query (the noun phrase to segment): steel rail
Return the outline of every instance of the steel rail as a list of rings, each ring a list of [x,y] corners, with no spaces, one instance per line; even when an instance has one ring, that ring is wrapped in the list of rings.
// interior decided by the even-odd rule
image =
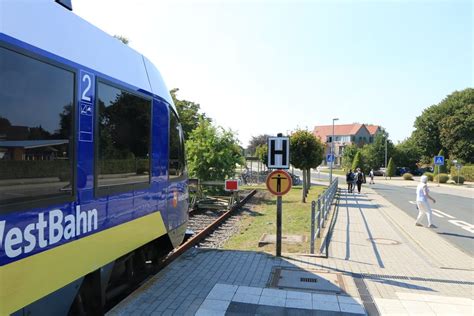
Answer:
[[[160,263],[160,268],[163,268],[169,264],[177,258],[183,253],[197,244],[220,225],[227,219],[237,210],[241,207],[256,194],[257,190],[253,190],[240,201],[233,205],[229,210],[225,212],[212,223],[205,228],[197,234],[193,236],[188,240],[180,246],[173,251],[169,256]]]

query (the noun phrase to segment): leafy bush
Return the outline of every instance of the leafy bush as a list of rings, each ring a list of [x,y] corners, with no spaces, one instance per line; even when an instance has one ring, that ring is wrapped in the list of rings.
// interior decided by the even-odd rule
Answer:
[[[451,180],[452,180],[456,183],[463,184],[465,180],[466,179],[462,176],[452,176],[451,174]]]
[[[422,174],[428,177],[428,181],[433,181],[434,177],[433,173],[428,172],[424,172],[426,173]]]
[[[149,159],[108,159],[99,161],[99,166],[100,174],[104,175],[105,174],[113,174],[132,173],[143,174],[149,171]]]
[[[444,183],[446,183],[449,179],[449,175],[445,173],[441,173],[437,175],[436,175],[434,179],[435,182]]]
[[[463,176],[466,181],[474,181],[474,165],[467,165],[462,167],[459,173],[460,176]],[[450,172],[452,179],[455,175],[457,178],[458,173],[457,169],[454,167],[452,167],[450,171]]]
[[[404,173],[403,175],[403,179],[406,180],[413,180],[413,175],[410,173]]]

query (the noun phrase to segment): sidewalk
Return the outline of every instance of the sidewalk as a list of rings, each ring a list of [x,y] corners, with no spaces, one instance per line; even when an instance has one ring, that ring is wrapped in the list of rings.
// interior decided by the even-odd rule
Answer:
[[[425,227],[416,227],[410,217],[369,188],[364,186],[365,194],[349,194],[343,191],[337,215],[337,220],[330,248],[330,255],[337,265],[342,265],[352,272],[366,273],[370,278],[363,278],[381,314],[416,314],[473,315],[474,263],[473,258],[454,247],[442,238]]]
[[[328,259],[305,254],[286,254],[280,258],[259,252],[243,251],[192,249],[151,279],[146,285],[110,311],[110,315],[281,315],[354,315],[359,314],[380,315],[473,315],[474,265],[473,258],[454,247],[426,227],[416,227],[410,217],[366,186],[363,194],[349,194],[342,188],[340,202],[335,212],[335,224],[331,240]],[[309,289],[311,286],[324,283],[326,288]]]

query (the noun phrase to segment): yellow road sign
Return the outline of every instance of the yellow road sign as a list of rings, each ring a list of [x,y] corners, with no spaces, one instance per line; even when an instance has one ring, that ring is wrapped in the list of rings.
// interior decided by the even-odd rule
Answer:
[[[287,194],[291,188],[292,184],[292,181],[290,175],[286,172],[282,170],[275,170],[269,174],[266,181],[266,185],[268,189],[271,193],[275,195],[280,196]]]

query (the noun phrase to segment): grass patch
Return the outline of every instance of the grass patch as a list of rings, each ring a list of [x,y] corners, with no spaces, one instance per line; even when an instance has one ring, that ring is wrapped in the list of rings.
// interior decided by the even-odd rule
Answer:
[[[267,192],[263,184],[258,186],[246,186],[242,189],[259,189],[263,194],[259,194],[260,197],[252,207],[252,211],[243,216],[240,233],[230,238],[223,247],[226,249],[261,251],[271,253],[275,253],[275,244],[266,245],[262,247],[258,247],[258,242],[264,233],[276,235],[276,197]],[[288,244],[282,243],[282,252],[291,253],[309,253],[311,225],[311,201],[316,200],[318,196],[326,187],[313,185],[307,198],[307,203],[301,203],[301,186],[293,187],[287,195],[283,196],[282,223],[282,231],[284,235],[302,235],[306,236],[307,241],[300,244]]]

